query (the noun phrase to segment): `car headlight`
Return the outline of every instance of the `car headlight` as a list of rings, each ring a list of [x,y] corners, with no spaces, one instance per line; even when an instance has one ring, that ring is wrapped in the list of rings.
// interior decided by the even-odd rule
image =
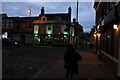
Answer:
[[[15,42],[13,43],[17,44],[19,43]]]

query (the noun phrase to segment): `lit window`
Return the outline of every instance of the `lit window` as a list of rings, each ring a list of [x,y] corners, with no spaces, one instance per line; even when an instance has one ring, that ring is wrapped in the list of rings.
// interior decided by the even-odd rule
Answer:
[[[47,17],[43,16],[41,18],[42,22],[43,21],[47,20]]]

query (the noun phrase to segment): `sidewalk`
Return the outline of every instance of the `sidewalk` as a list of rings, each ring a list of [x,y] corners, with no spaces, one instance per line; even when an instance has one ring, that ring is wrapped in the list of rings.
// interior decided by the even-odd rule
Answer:
[[[86,48],[86,49],[84,48],[83,50],[82,47],[79,51],[79,52],[81,55],[83,59],[82,61],[79,61],[79,75],[75,76],[77,75],[74,75],[73,80],[115,80],[113,75],[109,72],[102,62],[100,62],[95,54],[91,51]],[[64,68],[64,60],[60,60],[59,62],[54,65],[54,66],[47,69],[45,71],[43,70],[42,74],[41,74],[35,77],[38,78],[34,80],[36,80],[49,79],[47,80],[52,79],[50,80],[57,79],[55,80],[59,79],[64,80],[65,78],[66,70]]]

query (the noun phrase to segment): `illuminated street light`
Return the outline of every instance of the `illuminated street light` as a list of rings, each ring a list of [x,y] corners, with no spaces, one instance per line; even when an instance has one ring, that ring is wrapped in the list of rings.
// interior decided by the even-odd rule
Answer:
[[[118,27],[115,23],[113,26],[114,29],[118,29]]]
[[[94,34],[94,37],[96,37],[96,34]]]
[[[28,9],[29,14],[30,12],[29,16],[31,17],[31,9]]]

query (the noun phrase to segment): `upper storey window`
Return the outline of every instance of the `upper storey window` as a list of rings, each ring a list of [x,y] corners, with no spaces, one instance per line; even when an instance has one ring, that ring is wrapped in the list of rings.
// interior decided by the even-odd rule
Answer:
[[[61,21],[61,17],[60,16],[56,16],[55,19],[57,21]]]
[[[46,21],[47,19],[47,17],[46,16],[42,16],[41,19],[42,21]]]

